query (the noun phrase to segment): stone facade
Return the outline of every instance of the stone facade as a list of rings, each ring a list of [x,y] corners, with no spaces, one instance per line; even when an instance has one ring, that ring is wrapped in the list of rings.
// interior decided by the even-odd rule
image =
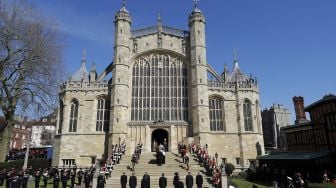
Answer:
[[[168,143],[168,151],[177,152],[177,146],[179,142],[189,143],[194,142],[203,146],[208,144],[209,153],[213,156],[217,151],[219,158],[225,158],[227,162],[237,164],[237,168],[247,168],[250,162],[255,160],[257,155],[264,153],[259,102],[259,94],[258,83],[256,79],[243,74],[235,57],[233,71],[229,71],[226,67],[221,75],[216,72],[206,60],[206,49],[205,18],[202,12],[196,7],[189,17],[189,31],[163,26],[160,17],[156,26],[135,30],[131,30],[132,19],[128,10],[124,6],[115,15],[115,34],[113,63],[106,68],[98,77],[93,66],[89,74],[85,67],[85,55],[84,53],[81,67],[68,82],[64,83],[61,87],[58,132],[55,143],[54,165],[62,165],[62,159],[74,159],[77,165],[89,165],[88,157],[96,157],[101,158],[109,154],[113,145],[123,142],[127,142],[127,153],[132,153],[137,143],[142,142],[144,146],[144,152],[152,151],[154,142],[159,143],[166,139]],[[113,77],[108,81],[104,81],[105,76],[111,73]]]
[[[262,123],[264,138],[264,142],[266,150],[268,149],[272,150],[273,149],[282,149],[285,147],[284,142],[285,138],[282,137],[284,136],[280,133],[280,129],[283,127],[289,126],[291,123],[290,116],[291,114],[289,110],[283,107],[283,105],[277,104],[273,104],[273,106],[272,107],[268,109],[264,109],[261,113],[262,119]]]

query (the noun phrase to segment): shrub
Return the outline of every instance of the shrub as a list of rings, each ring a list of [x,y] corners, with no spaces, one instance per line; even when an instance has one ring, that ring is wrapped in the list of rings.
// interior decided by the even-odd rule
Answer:
[[[28,169],[31,165],[34,172],[35,170],[40,168],[42,169],[50,167],[51,163],[51,159],[31,159],[29,160],[28,161]],[[6,170],[13,168],[17,170],[17,171],[21,171],[23,167],[24,161],[25,160],[14,160],[16,161],[4,162],[0,163],[0,169],[8,169]]]
[[[229,163],[225,164],[225,173],[229,176],[232,174],[235,169],[235,167],[232,163]]]

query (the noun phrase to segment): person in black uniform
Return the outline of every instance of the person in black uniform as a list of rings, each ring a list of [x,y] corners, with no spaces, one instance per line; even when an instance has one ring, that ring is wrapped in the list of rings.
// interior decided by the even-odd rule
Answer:
[[[185,180],[186,186],[188,188],[192,188],[193,186],[193,177],[189,171],[188,174],[186,177],[186,182]]]
[[[83,177],[83,172],[82,168],[80,168],[77,174],[78,184],[79,185],[81,185]]]
[[[40,180],[41,176],[41,172],[42,171],[39,170],[35,171],[34,175],[35,179],[35,188],[39,188]]]
[[[62,188],[66,188],[67,186],[68,176],[68,172],[63,172],[63,174],[61,174],[61,176]]]
[[[173,182],[174,188],[177,188],[178,186],[179,179],[179,175],[178,172],[175,172],[175,177],[174,175]]]
[[[177,188],[184,188],[184,183],[180,180],[179,179],[177,186]]]
[[[121,188],[126,188],[127,180],[127,175],[126,177],[125,172],[123,172],[123,174],[120,179]]]
[[[150,177],[146,171],[145,173],[142,180],[141,184],[141,188],[150,188]]]
[[[201,174],[199,172],[198,175],[196,177],[196,182],[197,188],[202,188],[203,182],[203,178]]]
[[[75,168],[71,171],[70,175],[71,183],[71,188],[74,188],[76,176],[76,168]]]
[[[48,187],[47,186],[49,175],[48,176],[48,171],[49,170],[45,169],[42,176],[43,176],[44,188]]]
[[[164,175],[164,173],[162,173],[162,177],[160,177],[159,182],[159,187],[162,188],[166,188],[167,186],[167,179]]]
[[[17,176],[13,177],[13,178],[10,185],[11,188],[20,188],[19,179],[19,178],[20,177]]]
[[[4,169],[0,169],[0,186],[3,186],[6,174],[6,170]]]
[[[53,187],[55,188],[59,188],[59,184],[60,178],[58,172],[56,171],[53,178]]]
[[[130,175],[129,182],[129,187],[132,188],[136,188],[137,184],[137,177],[136,177],[134,172],[133,172],[131,177]]]
[[[90,186],[90,176],[88,171],[85,171],[84,176],[84,180],[85,188],[89,188]]]
[[[26,170],[23,174],[21,182],[22,188],[27,188],[27,186],[29,178],[29,175]]]
[[[97,178],[97,188],[104,188],[106,181],[105,180],[105,176],[101,173],[100,173]]]

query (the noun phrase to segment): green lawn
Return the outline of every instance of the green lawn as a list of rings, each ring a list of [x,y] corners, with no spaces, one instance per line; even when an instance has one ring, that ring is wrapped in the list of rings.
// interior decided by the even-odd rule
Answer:
[[[246,180],[236,179],[231,178],[228,180],[234,183],[240,187],[238,188],[252,188],[253,184],[254,185],[258,186],[258,188],[272,188],[267,186],[266,186],[251,182],[245,181]]]
[[[309,188],[336,188],[336,185],[334,184],[329,183],[327,184],[318,184],[314,183],[316,184],[309,184]]]

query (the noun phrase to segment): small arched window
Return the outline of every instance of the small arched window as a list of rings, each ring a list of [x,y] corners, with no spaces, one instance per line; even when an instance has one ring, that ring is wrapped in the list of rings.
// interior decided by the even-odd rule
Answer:
[[[77,100],[75,98],[70,104],[70,115],[69,128],[69,132],[77,132],[77,128],[78,116],[78,110],[79,104]]]
[[[251,102],[247,99],[245,99],[243,104],[243,108],[244,122],[245,131],[253,131],[252,118]]]

